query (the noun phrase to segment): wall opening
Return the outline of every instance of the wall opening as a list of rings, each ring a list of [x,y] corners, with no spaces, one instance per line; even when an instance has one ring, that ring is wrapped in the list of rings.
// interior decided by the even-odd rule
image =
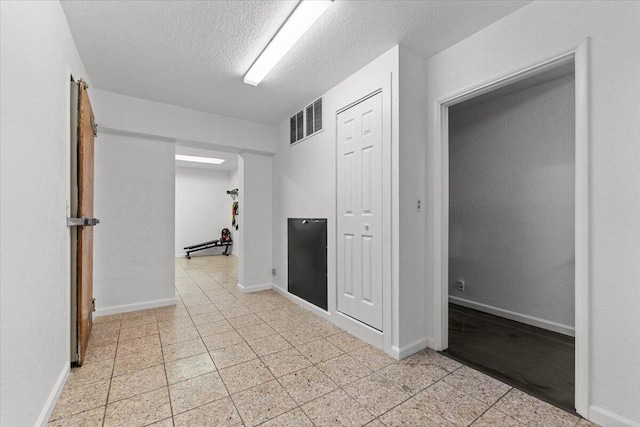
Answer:
[[[434,190],[437,198],[434,207],[434,276],[435,281],[433,305],[435,326],[433,340],[433,348],[443,351],[449,347],[449,286],[454,283],[457,290],[459,278],[449,281],[449,178],[449,124],[449,117],[456,105],[477,98],[477,104],[506,95],[526,87],[525,80],[533,78],[534,86],[550,81],[547,76],[555,74],[556,78],[565,76],[561,70],[571,66],[575,77],[574,120],[574,204],[574,295],[575,347],[574,356],[575,380],[573,405],[567,409],[573,409],[581,415],[587,415],[589,404],[589,344],[588,327],[589,323],[588,242],[588,126],[588,46],[586,41],[576,49],[530,67],[503,75],[492,80],[481,82],[439,99],[436,120],[440,125],[436,130],[436,153]]]
[[[568,410],[574,410],[574,266],[575,120],[573,63],[564,65],[449,107],[449,249],[448,253],[449,337],[448,354]]]
[[[238,154],[211,150],[200,145],[196,146],[188,142],[177,141],[175,151],[176,155],[175,182],[175,245],[176,267],[176,287],[178,296],[218,291],[224,293],[238,286],[238,265],[242,230],[239,224],[241,184]],[[204,272],[208,277],[191,277],[188,272],[191,265],[197,266],[200,275]]]

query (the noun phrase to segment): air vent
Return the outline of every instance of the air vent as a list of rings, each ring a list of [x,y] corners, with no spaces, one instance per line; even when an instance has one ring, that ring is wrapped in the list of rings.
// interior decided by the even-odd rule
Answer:
[[[322,129],[322,98],[319,98],[311,104],[307,106],[305,110],[306,128],[306,136],[309,136]]]
[[[304,110],[300,111],[290,118],[290,145],[314,134],[322,129],[323,118],[322,115],[322,98],[320,98],[307,106]]]
[[[303,111],[299,111],[296,116],[297,128],[297,140],[300,140],[304,138],[304,127],[303,123],[304,117]]]
[[[304,112],[300,110],[298,113],[290,118],[290,145],[304,138],[304,126],[303,128]]]
[[[313,104],[309,105],[306,109],[306,135],[310,135],[314,133],[314,108]]]
[[[290,143],[292,144],[296,142],[297,141],[296,122],[296,116],[294,116],[290,118]]]
[[[319,98],[314,102],[313,107],[314,128],[314,132],[316,132],[322,129],[322,98]]]

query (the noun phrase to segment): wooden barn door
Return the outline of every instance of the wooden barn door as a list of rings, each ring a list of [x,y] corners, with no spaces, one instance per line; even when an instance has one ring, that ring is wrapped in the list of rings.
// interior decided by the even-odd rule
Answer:
[[[72,173],[77,175],[72,178],[77,196],[77,204],[72,202],[72,209],[71,213],[74,218],[69,218],[68,223],[71,227],[76,227],[76,265],[75,269],[76,277],[76,288],[75,292],[76,302],[76,364],[82,366],[92,326],[92,314],[94,310],[93,293],[93,227],[100,222],[93,217],[94,197],[94,139],[97,134],[94,116],[87,92],[88,87],[84,81],[80,80],[77,84],[77,145],[71,149],[77,151],[72,154]]]

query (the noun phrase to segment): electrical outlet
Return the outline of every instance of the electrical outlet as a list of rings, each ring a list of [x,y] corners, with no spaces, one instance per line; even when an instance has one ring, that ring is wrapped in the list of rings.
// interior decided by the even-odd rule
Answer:
[[[466,285],[464,281],[462,280],[458,280],[456,283],[456,284],[458,291],[464,292],[465,290]]]
[[[416,199],[416,212],[421,212],[421,210],[422,204],[421,206],[421,201],[420,199]]]
[[[276,268],[272,268],[272,276],[276,276]]]

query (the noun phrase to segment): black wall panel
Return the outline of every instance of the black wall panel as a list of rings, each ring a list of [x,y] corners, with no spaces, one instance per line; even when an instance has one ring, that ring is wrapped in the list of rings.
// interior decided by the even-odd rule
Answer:
[[[327,311],[327,220],[310,218],[288,218],[288,291],[293,294]]]

